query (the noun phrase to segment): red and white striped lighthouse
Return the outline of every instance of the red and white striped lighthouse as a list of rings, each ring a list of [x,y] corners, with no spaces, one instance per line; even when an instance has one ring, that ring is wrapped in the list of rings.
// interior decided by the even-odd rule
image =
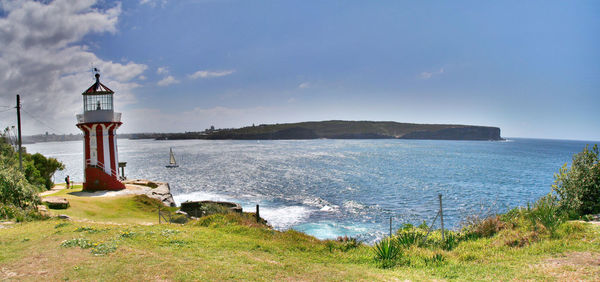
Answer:
[[[113,109],[113,96],[114,92],[104,85],[99,81],[100,75],[95,73],[96,82],[84,92],[82,93],[83,97],[84,110],[82,114],[77,115],[78,122],[77,127],[84,132],[84,179],[83,190],[91,191],[104,190],[117,190],[124,189],[125,185],[118,180],[118,155],[116,130],[122,124],[120,121],[121,113],[115,113]]]

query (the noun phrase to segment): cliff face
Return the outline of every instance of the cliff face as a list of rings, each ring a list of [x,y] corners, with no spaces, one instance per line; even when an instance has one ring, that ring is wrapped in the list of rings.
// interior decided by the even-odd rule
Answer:
[[[420,139],[443,140],[496,140],[494,141],[503,140],[500,135],[500,129],[496,127],[466,126],[468,127],[464,127],[450,128],[433,131],[417,131],[406,134],[400,137],[402,139]]]

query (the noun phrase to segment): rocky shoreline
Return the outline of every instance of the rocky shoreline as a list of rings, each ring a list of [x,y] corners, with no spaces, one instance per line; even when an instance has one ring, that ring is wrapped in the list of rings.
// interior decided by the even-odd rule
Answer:
[[[166,206],[175,207],[176,205],[170,190],[170,185],[166,182],[158,182],[142,179],[123,180],[123,182],[126,186],[126,189],[129,190],[135,194],[144,194],[151,198],[156,199],[160,201]]]

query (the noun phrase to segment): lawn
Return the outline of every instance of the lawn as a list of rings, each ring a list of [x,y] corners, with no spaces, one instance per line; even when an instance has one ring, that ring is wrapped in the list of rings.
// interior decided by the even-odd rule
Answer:
[[[79,197],[72,194],[81,188],[59,191],[72,203],[70,209],[53,212],[70,215],[74,220],[53,219],[5,225],[0,230],[0,279],[31,280],[205,280],[394,280],[398,279],[423,280],[549,280],[600,280],[600,227],[587,223],[571,222],[564,224],[558,229],[556,238],[544,237],[521,246],[506,244],[514,237],[522,236],[518,230],[504,230],[493,237],[464,241],[450,251],[414,246],[405,250],[395,266],[383,270],[374,259],[373,247],[365,245],[351,247],[336,241],[322,241],[295,231],[278,232],[253,222],[251,216],[227,215],[214,215],[184,224],[148,224],[157,223],[155,206],[132,196],[99,198]]]

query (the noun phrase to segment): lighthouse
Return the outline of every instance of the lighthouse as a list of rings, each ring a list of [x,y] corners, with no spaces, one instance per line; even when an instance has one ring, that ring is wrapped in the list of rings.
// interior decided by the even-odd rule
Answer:
[[[108,190],[120,190],[125,188],[125,185],[118,180],[118,161],[117,138],[116,131],[121,124],[121,113],[114,112],[113,103],[113,91],[100,82],[100,73],[95,73],[95,83],[82,93],[83,99],[83,114],[77,114],[77,127],[83,131],[84,137],[83,148],[84,146],[84,179],[83,190],[89,191]]]

